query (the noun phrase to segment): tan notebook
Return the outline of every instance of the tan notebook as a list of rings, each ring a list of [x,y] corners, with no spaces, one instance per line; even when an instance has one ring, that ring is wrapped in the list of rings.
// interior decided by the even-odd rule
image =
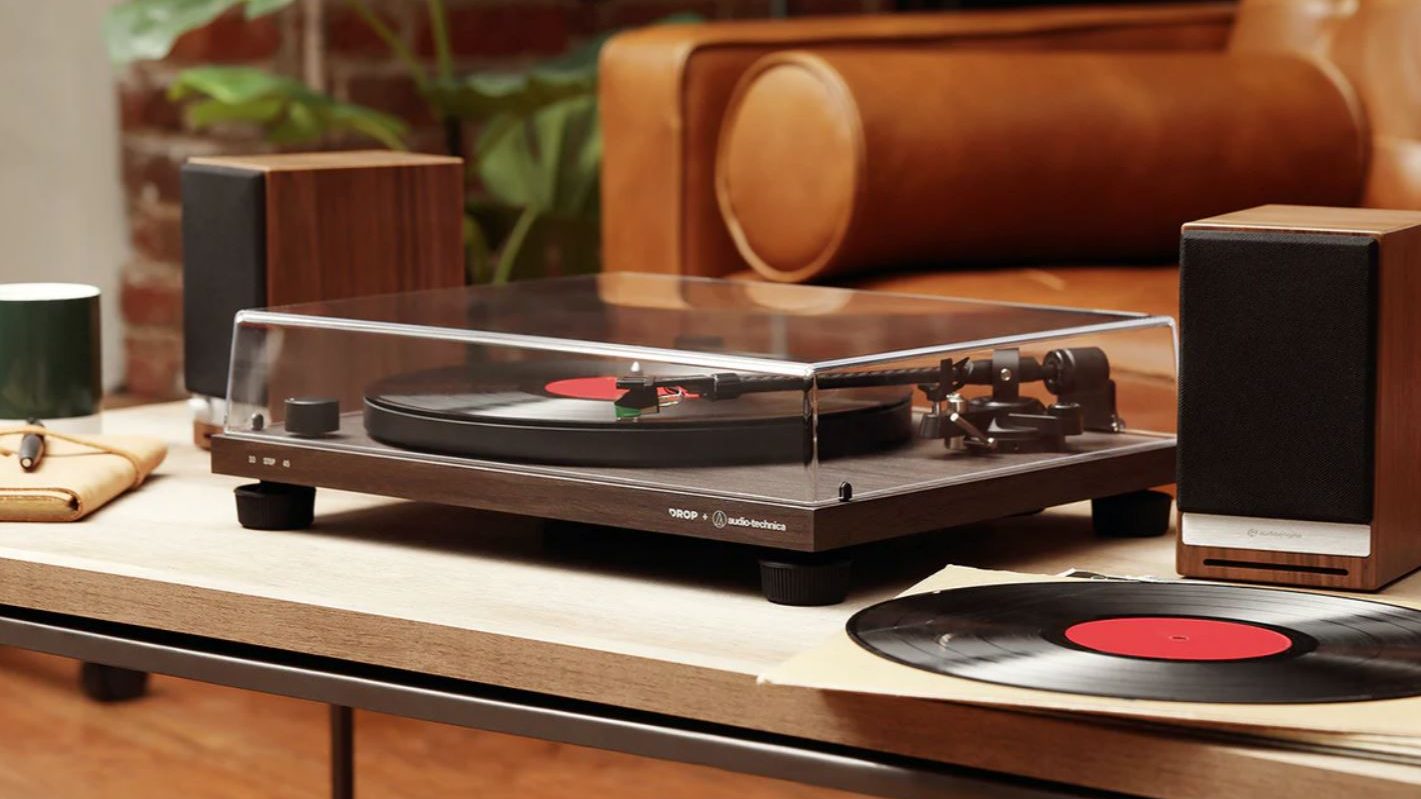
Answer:
[[[63,522],[77,520],[94,511],[125,491],[138,486],[165,459],[167,448],[163,442],[148,437],[107,435],[78,436],[35,427],[21,426],[0,429],[0,522]],[[39,432],[45,435],[44,455],[35,471],[23,471],[16,453],[24,433]]]

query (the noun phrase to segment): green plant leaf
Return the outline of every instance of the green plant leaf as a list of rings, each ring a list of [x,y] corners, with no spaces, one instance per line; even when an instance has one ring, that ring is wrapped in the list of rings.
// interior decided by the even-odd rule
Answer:
[[[245,15],[247,19],[252,19],[278,11],[290,5],[295,0],[246,0]]]
[[[566,132],[562,156],[558,165],[558,181],[554,206],[560,213],[575,216],[595,212],[600,172],[602,139],[596,97],[590,96],[569,101],[566,105]]]
[[[249,122],[263,124],[272,123],[283,111],[283,103],[280,98],[268,97],[241,103],[231,104],[215,99],[206,99],[191,103],[185,109],[184,115],[188,124],[196,129],[227,122]]]
[[[603,34],[562,55],[518,72],[484,72],[453,79],[433,80],[427,92],[431,102],[443,115],[469,120],[485,121],[503,113],[528,114],[561,100],[595,93],[597,64],[601,49],[611,34]],[[694,14],[673,14],[661,20],[656,24],[695,22],[702,18]]]
[[[589,131],[568,167],[573,172],[567,192],[567,206],[574,213],[595,217],[600,213],[600,179],[603,139],[595,105],[590,113],[591,122]]]
[[[285,113],[272,125],[267,128],[266,134],[268,139],[274,143],[282,145],[291,145],[309,143],[321,138],[323,131],[319,115],[309,104],[300,100],[292,100],[287,103]]]
[[[599,182],[602,142],[595,98],[598,56],[608,36],[599,37],[561,56],[516,73],[481,73],[454,80],[437,80],[428,85],[427,96],[439,115],[484,123],[466,169],[480,180],[486,195],[468,206],[469,212],[486,245],[500,250],[492,282],[539,274],[575,274],[596,271],[600,265],[598,242]],[[699,22],[698,15],[686,14],[664,18],[661,23]],[[475,281],[487,272],[476,268]]]
[[[553,102],[570,97],[592,94],[595,90],[595,74],[574,72],[480,73],[452,80],[436,80],[431,82],[428,97],[441,116],[478,121],[486,121],[500,114],[527,114]]]
[[[504,244],[492,282],[497,285],[508,282],[520,261],[531,253],[535,254],[534,250],[525,248],[528,238],[540,216],[540,212],[535,208],[529,207],[524,210]]]
[[[269,141],[281,144],[302,144],[317,141],[331,134],[352,133],[370,138],[391,149],[404,149],[403,139],[408,127],[399,119],[367,107],[339,101],[309,88],[299,81],[251,67],[227,67],[209,66],[183,70],[169,87],[168,96],[173,100],[195,99],[184,111],[188,123],[197,128],[224,122],[248,122],[261,125]]]
[[[541,165],[533,150],[533,135],[524,119],[508,115],[491,121],[481,135],[477,147],[479,158],[477,173],[484,187],[492,197],[509,205],[546,207],[547,198],[540,193],[546,182],[541,173]]]
[[[556,214],[574,216],[587,211],[587,199],[597,184],[601,140],[595,96],[583,96],[555,103],[537,111],[530,119],[535,133],[541,176],[544,181],[543,196],[547,198],[547,207]]]
[[[502,143],[503,137],[517,133],[520,129],[522,122],[521,118],[512,114],[500,114],[490,120],[485,124],[475,145],[475,150],[466,166],[469,175],[477,177],[479,165],[485,157]]]
[[[538,192],[548,210],[560,211],[560,185],[562,181],[562,167],[565,162],[565,148],[569,138],[571,119],[570,105],[575,99],[552,104],[534,113],[529,120],[538,167],[536,175],[539,181]]]
[[[590,208],[589,199],[595,194],[600,164],[601,140],[595,97],[581,96],[554,103],[523,117],[507,114],[496,117],[487,124],[476,147],[475,172],[490,195],[500,201],[515,206],[535,205],[541,210],[567,215],[583,214]]]
[[[563,54],[534,65],[533,70],[547,73],[595,71],[601,49],[613,34],[609,33],[602,34]]]
[[[466,249],[466,282],[476,284],[484,281],[484,277],[489,271],[492,260],[491,248],[487,237],[477,218],[470,211],[466,210],[463,221],[463,233]]]
[[[185,33],[205,26],[230,9],[244,4],[246,17],[250,19],[277,11],[291,4],[292,0],[128,0],[110,8],[103,23],[103,33],[111,60],[119,64],[148,59],[160,59],[168,55],[177,39]]]
[[[559,101],[522,118],[504,114],[489,122],[479,142],[479,175],[488,194],[507,207],[522,207],[520,215],[502,243],[492,281],[496,283],[537,274],[571,275],[596,271],[599,265],[597,246],[596,190],[600,161],[600,129],[597,122],[595,97],[585,96]]]
[[[403,138],[407,131],[407,125],[399,119],[367,107],[349,103],[333,101],[323,107],[327,126],[336,130],[346,130],[364,135],[380,143],[389,149],[402,150],[406,148]]]
[[[251,102],[266,97],[297,97],[315,93],[301,82],[284,76],[276,75],[254,67],[205,66],[183,70],[169,87],[168,96],[170,100],[179,100],[194,96],[206,96],[226,104],[239,104]]]
[[[204,26],[229,9],[238,5],[245,0],[129,0],[110,9],[104,21],[103,30],[110,57],[116,63],[126,63],[137,60],[163,58],[168,54],[177,38],[187,32]]]

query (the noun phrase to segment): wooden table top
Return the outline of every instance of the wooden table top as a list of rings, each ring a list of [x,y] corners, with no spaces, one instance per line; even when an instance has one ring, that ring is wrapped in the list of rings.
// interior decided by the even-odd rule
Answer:
[[[1369,796],[1414,795],[1421,784],[1421,767],[1153,731],[1098,719],[1054,717],[947,703],[756,685],[757,674],[837,632],[851,612],[897,593],[946,563],[1052,574],[1073,567],[1127,575],[1173,575],[1171,539],[1099,541],[1092,536],[1084,504],[888,545],[855,567],[861,584],[846,603],[822,609],[773,606],[760,597],[753,559],[731,546],[674,537],[569,527],[549,533],[535,520],[321,490],[314,529],[297,532],[249,532],[236,524],[231,489],[241,481],[208,474],[206,453],[193,447],[186,405],[177,403],[106,412],[106,431],[156,435],[171,443],[169,458],[143,487],[80,522],[68,524],[0,524],[0,603],[316,654],[1130,793],[1190,797],[1308,788],[1367,791]],[[1421,578],[1413,576],[1386,593],[1421,598]]]

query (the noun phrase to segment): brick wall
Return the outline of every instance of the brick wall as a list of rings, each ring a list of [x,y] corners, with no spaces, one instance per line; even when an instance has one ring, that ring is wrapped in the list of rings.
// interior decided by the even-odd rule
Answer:
[[[255,131],[235,129],[199,134],[185,129],[179,109],[164,98],[167,85],[181,68],[202,63],[256,63],[294,74],[299,62],[298,37],[294,29],[298,16],[288,13],[249,22],[237,16],[225,17],[181,39],[167,61],[133,64],[121,75],[117,86],[120,114],[122,175],[126,196],[132,259],[121,267],[120,307],[123,325],[126,389],[143,397],[172,397],[181,395],[181,257],[179,168],[189,156],[268,149]]]
[[[418,150],[443,151],[443,135],[411,84],[384,46],[340,0],[324,0],[317,12],[318,31],[307,31],[311,10],[299,1],[289,10],[250,22],[232,14],[182,38],[166,61],[132,65],[120,76],[117,87],[121,117],[121,155],[133,256],[122,268],[120,300],[124,334],[126,389],[134,395],[157,398],[181,396],[181,258],[179,169],[190,155],[269,151],[257,132],[239,126],[198,133],[185,128],[179,110],[163,97],[168,84],[183,67],[202,63],[255,64],[298,77],[302,75],[306,46],[314,37],[321,49],[320,69],[328,90],[339,97],[377,107],[405,118],[412,126],[411,144]],[[520,65],[561,52],[604,31],[644,24],[678,11],[693,11],[712,19],[769,15],[773,0],[446,0],[455,65],[461,70]],[[372,0],[371,4],[392,29],[423,58],[432,59],[433,49],[422,2],[415,0]],[[875,11],[891,4],[885,0],[786,0],[784,6],[790,15]]]

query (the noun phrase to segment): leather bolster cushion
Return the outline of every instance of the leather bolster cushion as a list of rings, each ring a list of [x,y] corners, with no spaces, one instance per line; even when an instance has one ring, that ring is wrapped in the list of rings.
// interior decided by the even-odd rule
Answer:
[[[1179,226],[1188,220],[1270,202],[1349,206],[1361,199],[1366,163],[1366,138],[1349,91],[1307,60],[1289,55],[1192,53],[1021,53],[909,50],[886,52],[846,49],[776,52],[757,61],[739,81],[723,123],[717,152],[716,191],[722,215],[742,256],[764,277],[782,281],[806,281],[833,274],[918,263],[1067,262],[1080,259],[1165,261],[1177,251]]]

